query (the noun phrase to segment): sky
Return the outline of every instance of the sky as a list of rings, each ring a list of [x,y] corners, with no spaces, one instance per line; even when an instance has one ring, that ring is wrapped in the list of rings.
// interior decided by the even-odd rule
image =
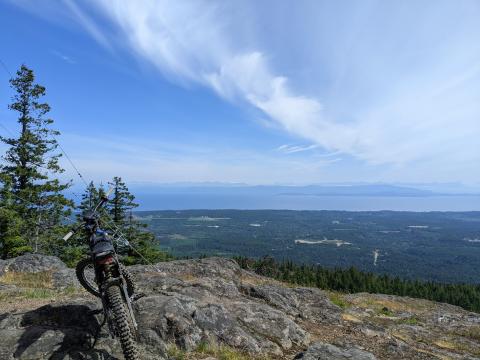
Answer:
[[[410,183],[453,182],[478,185],[480,177],[480,5],[477,0],[335,1],[309,0],[178,1],[64,0],[0,0],[0,67],[0,133],[17,131],[15,116],[7,107],[12,93],[7,81],[23,62],[35,71],[37,81],[48,89],[46,99],[52,107],[51,117],[62,134],[58,140],[86,179],[105,182],[118,174],[130,183],[223,182],[258,184],[297,184],[357,182]],[[70,165],[65,161],[66,176],[78,181]]]

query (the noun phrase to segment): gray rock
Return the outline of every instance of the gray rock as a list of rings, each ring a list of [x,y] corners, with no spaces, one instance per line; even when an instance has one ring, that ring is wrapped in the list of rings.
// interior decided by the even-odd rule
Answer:
[[[11,314],[4,314],[0,318],[0,358],[5,360],[14,359],[116,359],[121,355],[121,350],[117,342],[109,338],[105,332],[100,326],[102,319],[98,310],[98,303],[85,301],[72,301],[71,303],[63,304],[48,305],[29,311]]]
[[[236,302],[228,305],[229,309],[235,316],[238,321],[251,333],[264,340],[259,344],[264,352],[281,354],[283,350],[288,350],[294,345],[304,345],[308,343],[309,339],[309,334],[282,312],[265,305],[252,302]]]
[[[62,290],[69,287],[82,288],[76,277],[75,270],[66,268],[56,271],[52,273],[52,285],[54,289]]]
[[[306,288],[287,288],[276,285],[248,285],[241,288],[246,295],[263,300],[269,305],[282,311],[292,316],[317,321],[336,323],[340,320],[341,309],[330,301],[324,292],[318,289]]]
[[[60,270],[67,269],[67,266],[58,258],[54,256],[49,256],[38,254],[26,254],[15,258],[9,259],[4,261],[3,266],[0,262],[0,275],[3,273],[8,271],[34,273],[48,271],[55,271]]]
[[[135,305],[138,321],[142,326],[140,333],[141,341],[150,346],[165,348],[167,343],[174,343],[181,348],[189,350],[195,349],[202,341],[225,343],[233,347],[240,348],[252,353],[259,353],[264,352],[278,355],[295,345],[304,345],[308,342],[309,336],[305,331],[283,313],[262,304],[252,303],[243,303],[207,304],[186,296],[178,296],[158,295],[141,298]]]
[[[313,338],[316,342],[295,358],[304,360],[343,359],[374,360],[376,355],[379,359],[414,359],[429,360],[437,358],[472,359],[480,352],[480,345],[466,329],[476,329],[480,323],[480,315],[449,305],[422,300],[375,294],[361,294],[341,295],[348,305],[343,309],[331,303],[328,293],[318,289],[286,287],[280,283],[243,270],[232,260],[220,258],[175,261],[149,266],[132,266],[130,270],[145,295],[133,304],[139,328],[137,342],[142,360],[167,359],[168,347],[173,344],[186,351],[194,350],[203,342],[226,345],[255,356],[266,355],[274,359],[291,359],[298,350],[307,346]],[[105,326],[101,327],[103,319],[100,300],[73,292],[69,300],[58,301],[46,306],[35,305],[37,300],[26,302],[26,309],[15,303],[15,312],[0,311],[0,359],[122,359],[119,341],[109,337]],[[0,262],[0,270],[30,272],[51,271],[53,287],[61,288],[77,284],[73,270],[68,268],[56,258],[32,255]],[[0,285],[1,293],[14,295],[22,291],[19,285]],[[384,305],[394,310],[396,316],[384,317],[379,311]],[[41,304],[50,301],[42,298]]]
[[[64,289],[68,287],[81,287],[77,280],[74,269],[69,269],[61,260],[56,257],[37,254],[26,254],[15,258],[4,260],[0,260],[0,277],[8,272],[23,273],[38,273],[47,272],[51,277],[52,287],[55,289]],[[6,284],[0,284],[1,288],[6,289]],[[10,285],[10,290],[13,285]]]
[[[204,330],[205,339],[216,342],[223,342],[232,347],[241,348],[253,353],[257,353],[261,352],[262,348],[257,339],[244,329],[222,304],[209,304],[196,311],[194,316],[196,324]],[[274,351],[278,349],[272,344]],[[266,347],[265,343],[263,347]]]
[[[140,329],[140,339],[148,345],[155,347],[166,348],[166,343],[174,343],[178,346],[185,349],[190,350],[194,349],[200,342],[202,333],[201,329],[197,327],[193,319],[193,315],[196,309],[194,300],[183,297],[173,297],[161,295],[159,296],[151,296],[140,299],[135,305],[137,320],[142,325]]]
[[[329,344],[319,342],[312,345],[302,354],[296,357],[296,359],[307,360],[376,360],[376,357],[372,354],[368,352],[352,347],[348,348],[340,348],[336,346]]]
[[[305,346],[309,340],[309,334],[284,311],[259,298],[245,296],[240,290],[242,271],[234,261],[220,258],[212,258],[199,260],[177,261],[159,264],[154,271],[151,267],[139,266],[131,267],[131,271],[137,279],[139,286],[147,295],[136,302],[134,306],[139,327],[139,344],[146,352],[165,356],[169,344],[173,343],[182,349],[193,350],[203,341],[222,343],[253,353],[268,353],[280,356],[285,351],[295,346]],[[40,308],[25,315],[7,314],[0,322],[0,329],[7,330],[16,329],[17,343],[21,344],[17,352],[20,358],[39,357],[47,356],[47,352],[40,356],[41,352],[50,348],[51,354],[73,355],[64,351],[66,346],[82,347],[87,345],[99,323],[98,316],[89,315],[96,306],[101,306],[98,302],[49,306]],[[17,259],[11,262],[16,264],[15,269],[26,271],[44,270],[56,262],[29,256],[25,259]],[[53,273],[53,281],[56,287],[65,287],[75,282],[73,271],[60,265]],[[297,294],[283,291],[281,287],[270,289],[279,293],[275,298],[283,297],[301,305],[303,297],[296,301]],[[289,305],[291,314],[295,312],[294,305]],[[100,350],[106,342],[100,342]],[[81,348],[82,354],[86,354],[85,350]]]
[[[8,262],[9,261],[0,259],[0,277],[4,275],[6,266],[7,266]]]

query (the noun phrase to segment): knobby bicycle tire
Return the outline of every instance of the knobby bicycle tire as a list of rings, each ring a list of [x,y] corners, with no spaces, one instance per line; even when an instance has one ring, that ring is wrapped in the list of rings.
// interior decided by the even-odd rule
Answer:
[[[111,319],[114,323],[116,334],[120,341],[125,360],[139,360],[138,352],[134,337],[134,330],[131,325],[131,321],[129,321],[129,314],[121,289],[118,285],[111,285],[106,292],[106,296],[108,305],[113,315],[113,319]]]

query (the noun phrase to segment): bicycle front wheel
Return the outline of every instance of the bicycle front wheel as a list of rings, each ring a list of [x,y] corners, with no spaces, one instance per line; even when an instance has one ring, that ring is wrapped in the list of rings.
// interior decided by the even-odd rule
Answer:
[[[113,285],[108,288],[106,292],[106,296],[109,308],[111,310],[113,317],[112,321],[113,321],[116,334],[119,338],[124,355],[125,360],[139,360],[138,353],[134,337],[134,330],[129,319],[130,315],[121,290],[119,286]]]
[[[100,293],[98,289],[98,286],[95,279],[95,271],[93,263],[91,259],[88,258],[80,260],[76,267],[76,275],[78,280],[83,287],[94,296],[100,297]]]

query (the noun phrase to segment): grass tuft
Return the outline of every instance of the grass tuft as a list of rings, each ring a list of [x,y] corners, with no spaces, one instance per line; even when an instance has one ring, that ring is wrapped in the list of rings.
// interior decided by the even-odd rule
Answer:
[[[167,355],[173,360],[184,360],[188,359],[185,357],[187,356],[185,351],[178,348],[175,344],[171,344],[167,349]]]
[[[417,317],[413,316],[411,317],[405,318],[400,321],[402,324],[411,325],[418,325],[419,323],[419,319]]]
[[[16,285],[11,289],[6,289],[0,293],[0,302],[13,303],[17,301],[28,300],[57,299],[61,297],[69,297],[81,293],[81,290],[73,286],[69,286],[61,290],[53,288],[53,283],[52,272],[25,273],[12,271],[4,274],[0,279],[0,284]]]
[[[385,307],[384,307],[379,310],[379,314],[382,315],[390,317],[396,316],[395,315],[389,308]]]
[[[8,272],[3,275],[0,279],[0,283],[16,285],[17,286],[27,288],[53,288],[52,277],[52,272],[47,271],[45,272],[30,273],[18,272]]]
[[[329,298],[332,303],[338,306],[343,309],[345,309],[351,306],[351,304],[345,300],[342,294],[335,292],[329,292]]]

